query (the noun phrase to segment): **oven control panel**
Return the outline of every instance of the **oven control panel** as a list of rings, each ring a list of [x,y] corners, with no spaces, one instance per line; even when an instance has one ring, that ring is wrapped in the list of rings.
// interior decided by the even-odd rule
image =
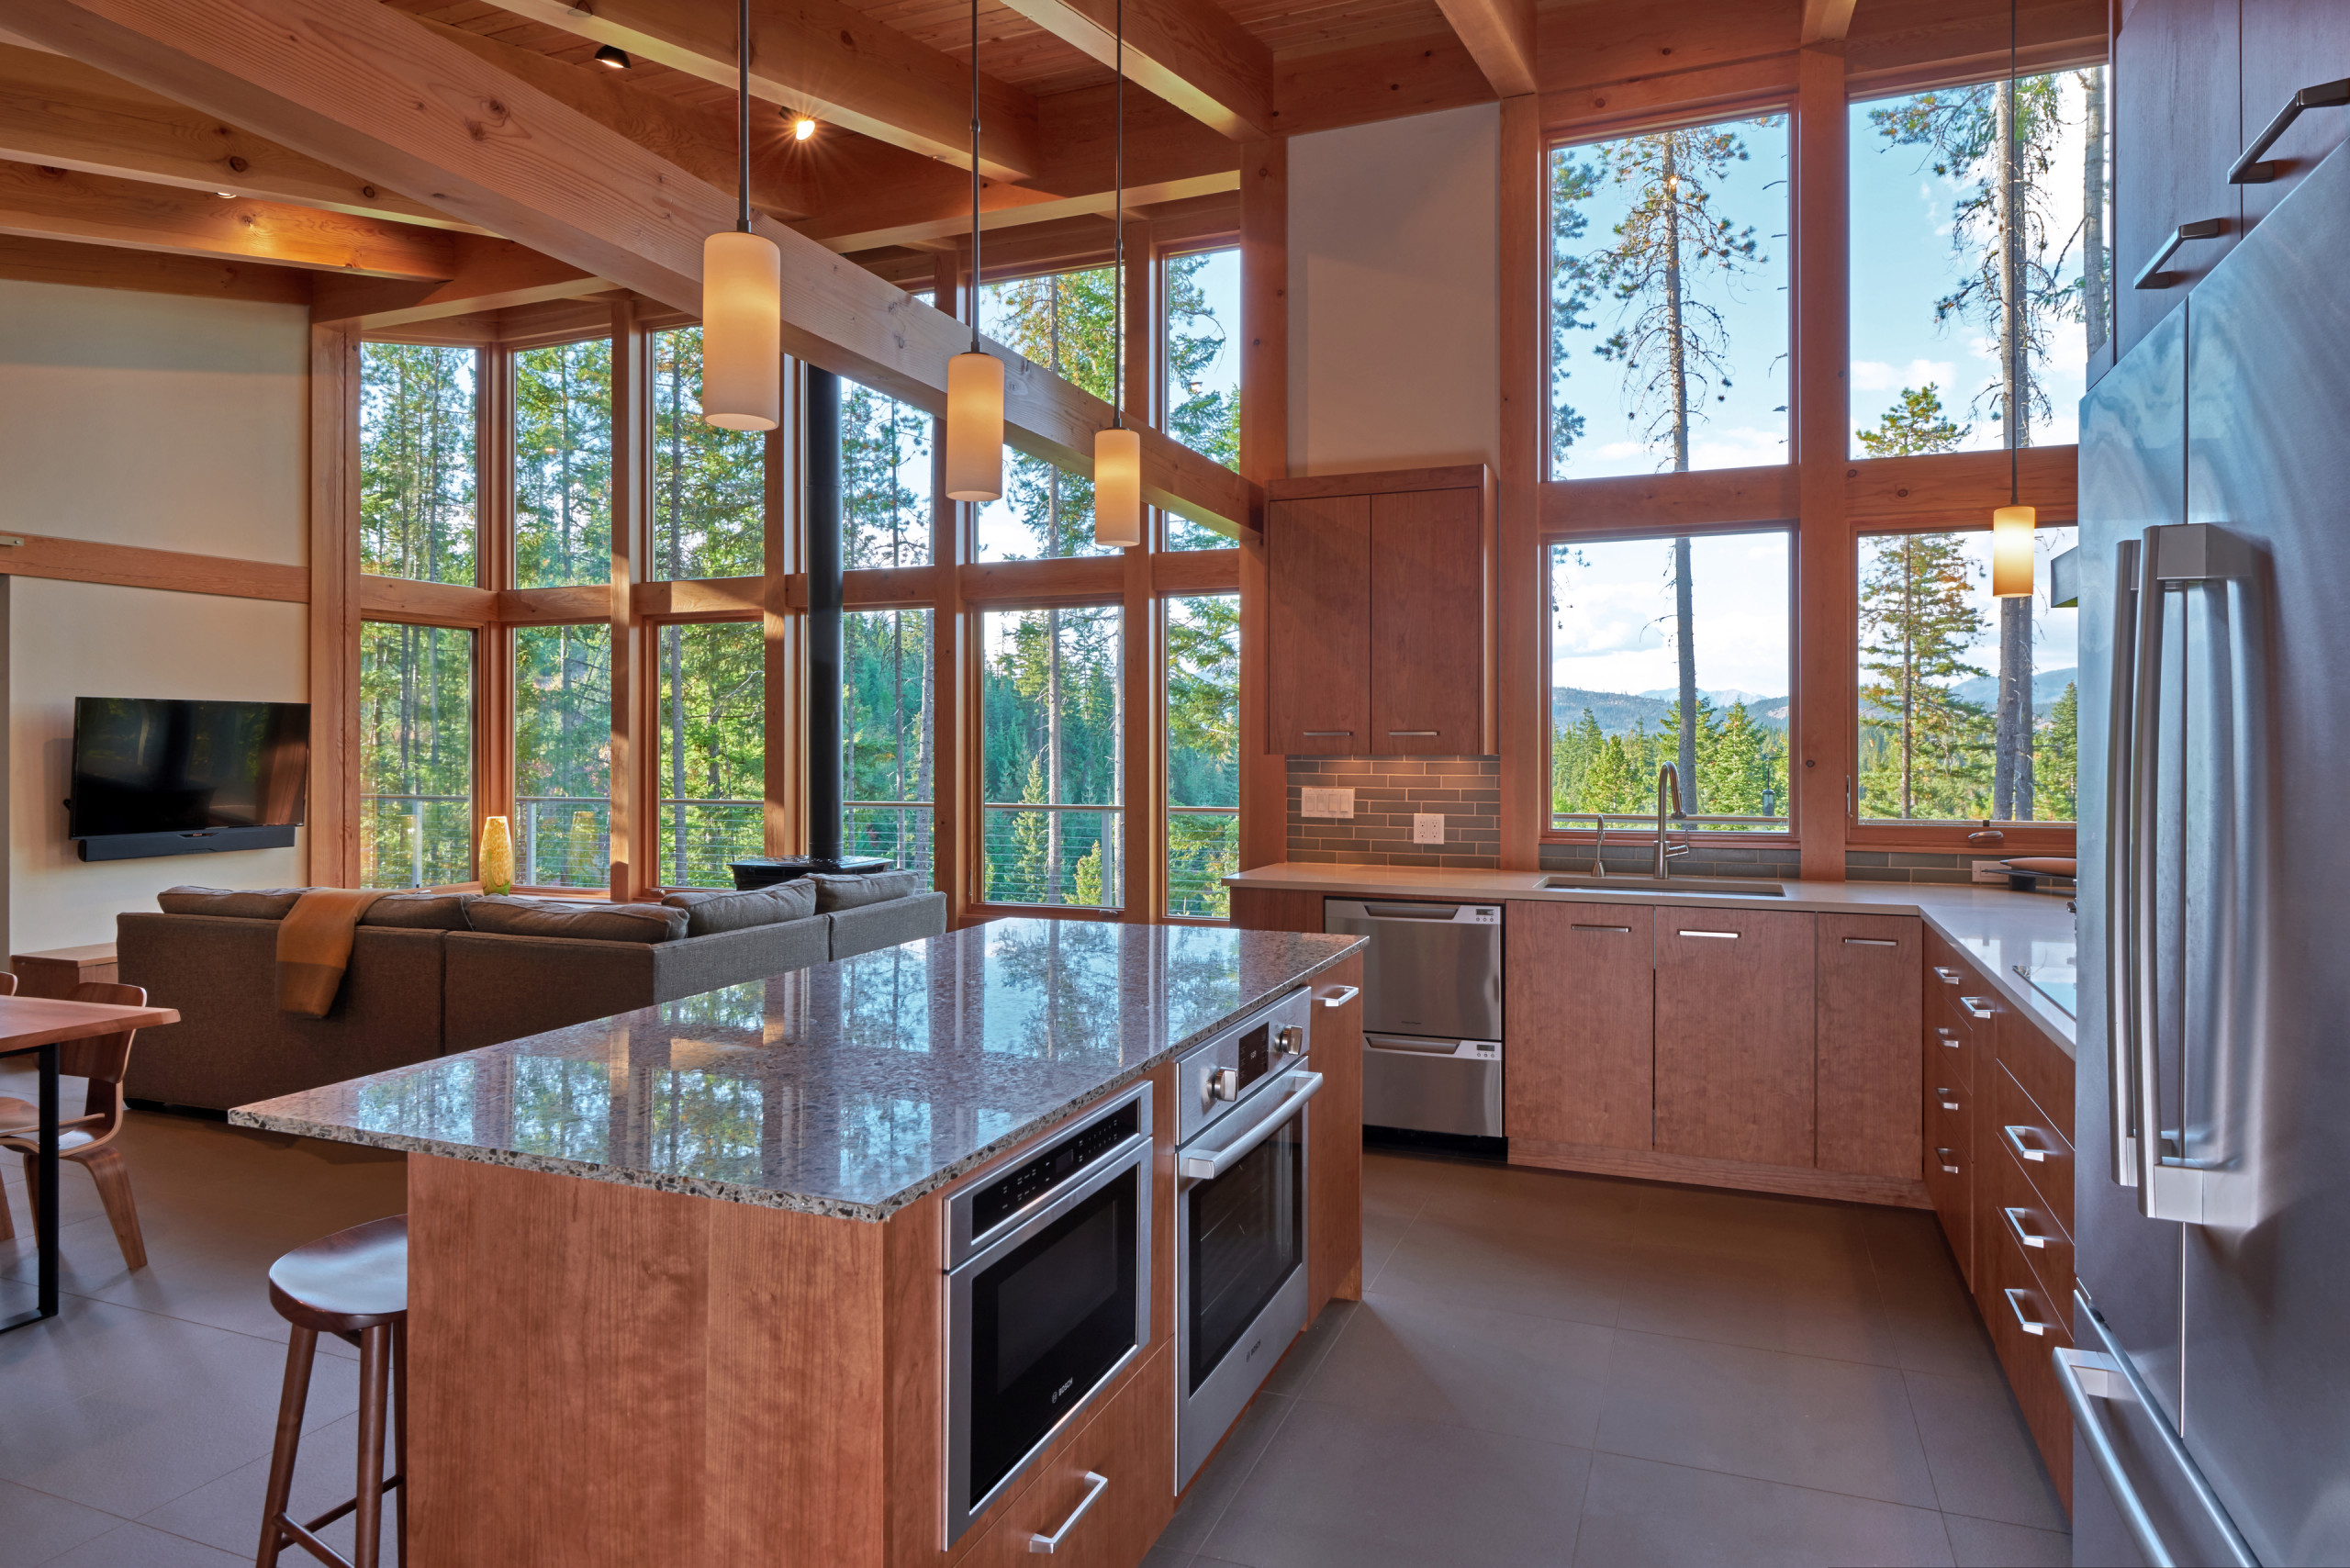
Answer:
[[[1301,988],[1190,1050],[1178,1063],[1176,1080],[1180,1116],[1177,1140],[1185,1142],[1234,1109],[1304,1058],[1310,1044],[1311,992]]]

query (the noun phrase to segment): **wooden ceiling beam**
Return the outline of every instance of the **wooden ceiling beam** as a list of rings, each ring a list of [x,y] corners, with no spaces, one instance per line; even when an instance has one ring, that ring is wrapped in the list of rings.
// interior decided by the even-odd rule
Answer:
[[[364,330],[382,330],[609,292],[615,286],[597,275],[508,241],[467,235],[453,238],[453,270],[446,279],[422,282],[343,277],[318,277],[312,287],[313,324],[344,323]]]
[[[751,0],[751,93],[761,100],[968,170],[971,75],[968,65],[901,34],[838,0]],[[567,0],[499,0],[504,10],[606,44],[733,90],[737,80],[733,8],[701,0],[597,0],[593,10]],[[1033,95],[981,74],[980,168],[991,177],[1019,180],[1034,173],[1044,161]]]
[[[84,243],[0,235],[0,279],[294,305],[309,304],[317,274],[292,268],[164,252],[127,250]]]
[[[734,202],[681,169],[374,0],[10,0],[12,28],[142,84],[401,188],[425,193],[437,206],[568,264],[698,317],[703,239],[733,224]],[[944,411],[947,361],[969,343],[966,327],[773,219],[755,216],[754,227],[782,251],[785,351],[934,413]],[[1093,435],[1112,419],[1108,404],[997,344],[1006,370],[1006,438],[1013,446],[1080,475],[1091,473]],[[1263,505],[1259,487],[1154,431],[1141,431],[1146,499],[1207,525],[1255,529]]]
[[[1128,80],[1233,140],[1263,140],[1274,132],[1274,70],[1270,50],[1213,0],[1136,0],[1125,7],[1123,66]],[[1115,69],[1121,59],[1116,46],[1117,0],[1003,0],[1008,7],[1105,67]]]
[[[846,233],[826,233],[821,224],[802,228],[831,249],[843,253],[894,246],[910,246],[968,236],[971,225],[968,210],[883,228]],[[1119,204],[1118,192],[1102,191],[1077,196],[1048,199],[986,210],[980,222],[983,235],[1083,217],[1109,218]],[[1238,191],[1239,176],[1237,171],[1125,189],[1123,201],[1127,211],[1147,205]]]
[[[308,207],[275,204],[26,163],[0,162],[0,233],[226,260],[238,260],[386,278],[445,279],[455,271],[453,242],[459,236],[428,229]]]
[[[0,42],[0,159],[212,193],[226,190],[238,196],[366,218],[443,228],[466,227],[436,209],[53,52]]]
[[[1498,95],[1507,97],[1535,93],[1540,89],[1536,64],[1535,14],[1533,0],[1437,0],[1441,12]]]
[[[1850,29],[1856,0],[1805,0],[1800,38],[1802,44],[1809,44],[1843,39]]]

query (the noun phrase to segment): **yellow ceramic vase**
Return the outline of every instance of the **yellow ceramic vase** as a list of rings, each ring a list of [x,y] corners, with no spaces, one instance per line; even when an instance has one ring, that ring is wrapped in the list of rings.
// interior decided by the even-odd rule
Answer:
[[[486,891],[494,894],[506,894],[511,892],[514,871],[513,847],[509,819],[503,816],[489,816],[485,819],[478,858],[480,878]]]

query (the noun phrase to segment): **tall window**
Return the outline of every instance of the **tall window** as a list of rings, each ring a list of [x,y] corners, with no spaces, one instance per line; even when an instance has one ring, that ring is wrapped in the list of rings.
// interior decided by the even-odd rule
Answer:
[[[1550,472],[1555,479],[1787,463],[1788,251],[1787,134],[1783,116],[1670,129],[1553,151],[1550,165],[1551,269]]]
[[[701,382],[701,329],[697,326],[660,331],[652,335],[653,491],[654,556],[646,575],[656,580],[759,576],[764,570],[765,437],[758,433],[719,430],[703,422],[699,398]]]
[[[844,716],[847,794],[845,852],[882,857],[928,876],[934,865],[932,805],[935,761],[931,745],[934,664],[931,641],[933,610],[910,610],[853,612],[845,615]]]
[[[658,632],[660,876],[670,886],[732,887],[731,859],[765,853],[764,638],[759,622],[664,624]]]
[[[421,887],[470,880],[472,870],[474,633],[468,630],[367,622],[362,626],[360,680],[362,886],[375,888]]]
[[[1165,600],[1165,671],[1168,914],[1223,918],[1229,915],[1228,891],[1220,879],[1237,870],[1239,600],[1235,594],[1171,599]]]
[[[596,887],[608,885],[610,871],[610,757],[611,729],[609,624],[526,626],[515,630],[515,823],[519,885],[545,887]]]
[[[2036,591],[2031,599],[1994,599],[1989,593],[1989,534],[1980,532],[1873,535],[1859,543],[1859,816],[1876,821],[2074,821],[2077,814],[2076,610],[2049,607],[2049,560],[2072,547],[2077,530],[2065,525],[2036,531]]]
[[[1102,267],[988,285],[979,291],[984,332],[1104,400],[1113,398],[1113,371],[1116,301],[1113,268]],[[979,561],[1035,559],[1110,554],[1093,541],[1092,481],[1005,448],[1005,495],[981,508],[979,518]]]
[[[476,573],[476,352],[471,349],[365,342],[361,349],[360,418],[361,568],[364,573],[432,582],[474,584]]]
[[[1674,767],[1684,811],[1704,826],[1751,831],[1784,830],[1787,810],[1787,730],[1791,674],[1789,537],[1776,532],[1554,543],[1550,547],[1552,826],[1589,827],[1573,815],[1653,820],[1662,767]]]
[[[610,342],[602,338],[513,353],[516,586],[525,588],[609,582],[610,575]]]
[[[933,420],[929,414],[845,379],[841,384],[841,469],[844,566],[852,569],[929,565],[933,503]]]
[[[1238,466],[1240,377],[1239,330],[1240,252],[1236,248],[1174,256],[1164,262],[1166,430],[1174,439],[1227,466]],[[1166,547],[1178,550],[1227,547],[1233,541],[1213,530],[1178,516],[1167,517]]]
[[[1116,606],[989,611],[983,617],[983,896],[990,902],[1118,907],[1124,895],[1119,832],[1125,725],[1121,611]]]
[[[2008,81],[2004,79],[1854,105],[1850,111],[1850,197],[1857,220],[1852,224],[1851,389],[1855,457],[1986,449],[2018,445],[2073,443],[2087,359],[2109,335],[2112,289],[2105,68],[2098,66]]]

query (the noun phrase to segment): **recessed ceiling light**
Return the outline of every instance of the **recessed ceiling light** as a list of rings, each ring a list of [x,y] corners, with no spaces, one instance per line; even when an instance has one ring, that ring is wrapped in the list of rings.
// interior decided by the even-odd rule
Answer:
[[[792,126],[793,139],[798,141],[804,141],[811,139],[816,130],[816,123],[812,118],[803,115],[793,118]]]
[[[236,199],[236,193],[225,190],[218,190],[215,195],[223,199]]]
[[[599,47],[592,57],[596,62],[613,69],[623,70],[632,68],[632,61],[625,51],[612,45],[607,44]]]

